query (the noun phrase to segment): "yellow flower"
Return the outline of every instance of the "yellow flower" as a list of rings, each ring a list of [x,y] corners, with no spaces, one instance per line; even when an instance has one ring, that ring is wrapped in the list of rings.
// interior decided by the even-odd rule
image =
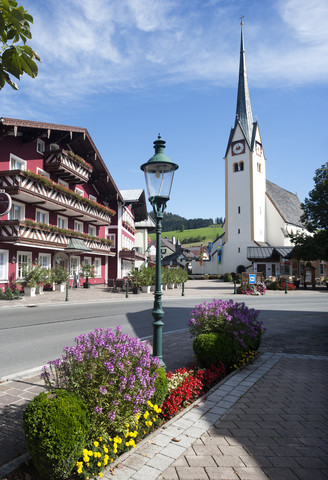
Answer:
[[[102,437],[99,437],[98,440],[101,441],[102,441]]]
[[[87,449],[83,449],[83,456],[89,455],[88,454],[88,450]]]
[[[144,419],[147,419],[149,415],[149,413],[147,410],[144,414]]]
[[[98,474],[101,479],[103,476],[102,472],[101,472]]]
[[[88,456],[93,456],[93,452],[91,450],[89,451],[88,452]]]
[[[90,460],[88,456],[84,456],[83,459],[83,461],[86,463],[90,461],[88,460]]]
[[[102,463],[101,465],[101,462],[98,462],[97,465],[99,467],[101,467]]]
[[[98,441],[94,441],[94,446],[97,447],[99,446],[99,442]]]
[[[108,449],[104,444],[104,447],[103,448],[105,453],[108,453]]]

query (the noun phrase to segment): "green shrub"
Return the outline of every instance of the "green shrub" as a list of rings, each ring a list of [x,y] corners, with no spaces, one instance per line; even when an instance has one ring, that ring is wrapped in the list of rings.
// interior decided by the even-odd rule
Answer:
[[[165,370],[161,367],[160,366],[157,370],[158,376],[155,382],[155,392],[151,400],[152,403],[156,405],[161,406],[165,399],[168,393],[169,387],[169,385]]]
[[[5,291],[4,296],[5,299],[8,300],[12,300],[13,298],[13,294],[11,288],[8,286]]]
[[[233,282],[233,278],[231,274],[226,273],[226,274],[223,275],[222,278],[224,282]]]
[[[275,281],[276,282],[270,282],[266,284],[267,291],[268,290],[282,290],[281,286],[280,286],[279,282]]]
[[[20,298],[20,291],[16,286],[13,293],[14,298],[16,299]]]
[[[216,365],[221,361],[227,370],[231,369],[239,357],[240,357],[241,349],[235,339],[231,335],[223,333],[209,333],[205,334],[201,334],[194,339],[193,345],[193,349],[196,356],[197,360],[201,367],[208,368],[211,364]]]
[[[27,448],[42,479],[49,480],[67,479],[89,438],[89,418],[87,409],[82,400],[73,393],[62,390],[57,390],[50,392],[43,392],[34,398],[25,409],[23,416],[23,426],[25,434]]]
[[[0,299],[4,299],[4,294],[2,289],[0,287]]]

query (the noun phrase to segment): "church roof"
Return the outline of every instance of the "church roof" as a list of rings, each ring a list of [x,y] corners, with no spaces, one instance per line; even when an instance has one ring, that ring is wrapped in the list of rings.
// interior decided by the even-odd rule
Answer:
[[[248,86],[248,82],[246,69],[245,54],[244,45],[243,30],[241,26],[241,33],[240,56],[239,74],[238,89],[237,98],[236,119],[241,125],[249,144],[251,143],[251,140],[253,128],[253,119],[250,98]]]
[[[242,22],[241,27],[240,59],[239,68],[239,74],[237,98],[236,116],[235,125],[231,130],[225,156],[227,155],[237,125],[239,125],[251,150],[253,150],[257,123],[253,123],[253,118],[250,98],[248,84],[245,55]]]
[[[247,259],[251,261],[261,261],[265,260],[278,261],[280,257],[285,258],[290,258],[290,255],[294,247],[247,247]]]
[[[301,208],[300,202],[296,194],[290,192],[267,180],[266,181],[266,194],[278,211],[285,222],[291,224],[298,226],[303,226],[301,222],[300,218],[303,212]]]

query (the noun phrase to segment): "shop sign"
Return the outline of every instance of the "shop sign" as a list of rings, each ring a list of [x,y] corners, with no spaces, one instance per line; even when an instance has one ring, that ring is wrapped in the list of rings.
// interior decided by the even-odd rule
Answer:
[[[12,200],[10,196],[6,192],[2,191],[0,191],[0,216],[3,216],[7,214],[10,210],[12,206]]]

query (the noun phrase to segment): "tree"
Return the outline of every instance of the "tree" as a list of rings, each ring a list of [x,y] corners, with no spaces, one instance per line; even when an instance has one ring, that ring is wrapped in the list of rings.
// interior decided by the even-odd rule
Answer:
[[[309,192],[309,196],[301,206],[304,212],[301,218],[302,222],[309,232],[314,233],[311,235],[300,234],[290,236],[295,245],[293,252],[293,257],[305,260],[328,260],[328,162],[315,171],[314,181],[315,185],[312,191]]]
[[[31,47],[26,44],[27,40],[32,38],[29,24],[33,23],[33,18],[22,6],[18,6],[16,0],[0,0],[0,41],[2,44],[2,53],[0,56],[0,90],[8,83],[14,89],[18,90],[17,84],[11,79],[10,75],[19,80],[21,76],[25,73],[33,78],[37,76],[38,72],[38,68],[35,60],[41,61],[39,56],[33,51]],[[24,45],[17,45],[21,41]]]

